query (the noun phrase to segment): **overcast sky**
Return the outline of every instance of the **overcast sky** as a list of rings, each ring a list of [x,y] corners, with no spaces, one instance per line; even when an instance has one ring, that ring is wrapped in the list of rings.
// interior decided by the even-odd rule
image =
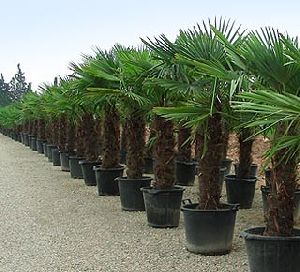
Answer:
[[[208,1],[196,0],[118,0],[33,0],[0,0],[0,71],[8,82],[17,70],[17,66],[19,62],[28,82],[33,82],[33,89],[43,82],[52,82],[55,76],[69,74],[68,67],[70,61],[79,61],[81,53],[91,53],[93,47],[97,46],[104,49],[108,49],[117,42],[126,45],[138,45],[141,37],[152,37],[164,33],[170,38],[174,38],[180,29],[192,28],[196,23],[208,18],[221,17],[230,18],[247,29],[256,29],[262,26],[273,26],[294,36],[300,34],[300,1],[294,0],[285,1],[273,0],[254,0],[250,1],[234,0],[212,0]]]

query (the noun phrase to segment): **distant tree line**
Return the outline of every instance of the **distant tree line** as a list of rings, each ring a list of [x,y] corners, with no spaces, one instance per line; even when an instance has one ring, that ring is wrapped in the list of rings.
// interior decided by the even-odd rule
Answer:
[[[27,83],[25,77],[25,76],[20,67],[20,63],[17,66],[17,72],[8,83],[4,81],[4,77],[2,73],[0,75],[0,107],[5,106],[13,102],[20,100],[22,96],[30,91],[31,91],[31,83]]]

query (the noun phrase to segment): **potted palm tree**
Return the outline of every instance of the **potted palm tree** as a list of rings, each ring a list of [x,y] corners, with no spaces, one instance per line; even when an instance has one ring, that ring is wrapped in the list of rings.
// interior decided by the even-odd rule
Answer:
[[[122,133],[126,139],[126,163],[127,167],[126,171],[127,177],[117,177],[121,203],[122,210],[133,211],[140,211],[145,209],[143,198],[140,188],[150,185],[151,178],[143,176],[144,161],[143,160],[145,141],[145,114],[150,109],[148,100],[146,98],[146,93],[142,85],[144,74],[152,66],[150,53],[143,49],[124,48],[118,45],[113,48],[119,68],[114,71],[112,82],[117,80],[123,83],[114,89],[104,88],[89,88],[90,95],[97,99],[105,96],[108,99],[116,101],[125,116],[124,124]],[[97,67],[98,71],[102,71],[102,76],[110,80],[111,75],[103,75],[104,69],[100,67],[106,63],[98,63]]]
[[[101,167],[94,167],[96,177],[98,195],[119,195],[119,190],[117,181],[114,179],[123,174],[124,166],[120,165],[120,117],[115,98],[103,95],[94,100],[95,106],[97,113],[102,112],[103,118],[103,155]],[[89,56],[85,56],[83,63],[78,65],[72,64],[75,74],[72,76],[76,78],[76,83],[77,89],[81,91],[84,96],[89,88],[98,88],[117,89],[120,83],[115,76],[115,72],[119,67],[113,51],[103,51],[97,48],[95,57]]]
[[[171,108],[159,108],[155,111],[170,119],[182,121],[189,126],[194,126],[203,130],[204,142],[201,158],[198,165],[199,171],[198,179],[199,187],[199,203],[185,203],[182,209],[184,217],[187,245],[189,251],[202,254],[227,254],[231,249],[236,213],[238,205],[220,203],[221,191],[219,173],[221,164],[224,157],[224,145],[227,145],[224,129],[224,118],[231,116],[230,103],[232,85],[206,70],[210,67],[215,68],[221,67],[225,70],[232,65],[226,58],[225,49],[212,30],[204,21],[202,26],[198,25],[194,30],[181,31],[174,45],[164,37],[157,42],[161,48],[171,48],[175,53],[175,61],[188,67],[190,78],[188,85],[195,90],[194,96],[182,106]],[[235,28],[234,24],[221,20],[220,22],[214,21],[214,26],[230,39],[232,46],[238,46],[241,41],[240,28]],[[175,86],[180,86],[182,82],[173,82]]]
[[[271,148],[268,154],[271,159],[272,169],[272,177],[270,184],[270,193],[268,197],[269,208],[266,217],[266,226],[245,230],[243,233],[246,243],[251,271],[272,271],[296,271],[300,265],[298,255],[300,244],[300,231],[294,228],[294,202],[297,180],[297,168],[299,161],[299,115],[297,116],[299,97],[298,87],[300,83],[300,52],[297,42],[273,29],[267,28],[257,32],[251,32],[245,46],[245,51],[237,53],[236,58],[247,60],[244,67],[258,78],[261,84],[256,92],[240,95],[245,101],[237,102],[239,111],[255,113],[256,117],[248,126],[260,125],[263,131],[270,127],[274,128],[271,140]]]

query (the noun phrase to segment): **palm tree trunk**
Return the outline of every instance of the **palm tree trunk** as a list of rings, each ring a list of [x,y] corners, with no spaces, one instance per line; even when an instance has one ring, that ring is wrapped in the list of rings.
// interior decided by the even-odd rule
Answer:
[[[178,135],[177,144],[178,147],[177,158],[178,161],[191,161],[192,159],[192,152],[191,147],[192,143],[191,138],[191,128],[188,128],[181,125],[179,125]]]
[[[96,131],[97,145],[97,152],[100,156],[103,152],[103,131],[102,126],[103,128],[103,123],[101,119],[100,118],[96,118],[94,125],[95,133]]]
[[[133,113],[127,123],[127,129],[126,127],[127,135],[127,159],[126,163],[128,168],[126,172],[129,179],[137,179],[143,177],[144,158],[145,136],[145,121],[143,117]]]
[[[153,158],[153,152],[154,146],[152,141],[153,139],[156,135],[155,129],[154,126],[154,122],[152,121],[150,125],[149,130],[150,130],[147,142],[145,145],[145,153],[144,157],[147,158]]]
[[[75,135],[76,133],[75,141],[75,145],[76,155],[79,157],[83,157],[85,153],[84,142],[84,123],[81,117],[76,124],[76,128]]]
[[[120,154],[120,119],[119,114],[116,109],[112,108],[106,109],[105,108],[104,124],[104,128],[103,137],[104,135],[103,144],[103,158],[102,167],[105,168],[114,168],[119,166]]]
[[[82,116],[83,129],[83,141],[86,159],[91,162],[99,160],[98,159],[97,141],[97,137],[96,132],[94,126],[94,119],[92,114],[91,113],[87,113]]]
[[[66,133],[67,125],[66,117],[65,115],[61,115],[59,119],[59,123],[58,125],[59,127],[58,132],[59,136],[58,141],[58,146],[59,150],[63,152],[66,148],[67,136],[67,131]]]
[[[174,149],[175,145],[175,139],[173,131],[173,124],[172,122],[161,117],[156,116],[155,119],[155,129],[157,133],[157,136],[154,149],[154,159],[155,157],[154,174],[155,177],[154,186],[157,189],[168,189],[173,187],[175,183],[175,160],[174,162],[175,153]]]
[[[67,136],[66,143],[66,152],[68,152],[70,154],[74,152],[75,146],[75,127],[74,123],[71,120],[67,120],[67,133],[66,138]]]
[[[250,167],[253,161],[252,154],[252,148],[254,140],[255,139],[248,139],[251,135],[251,130],[247,128],[240,130],[239,137],[239,143],[240,147],[239,154],[239,164],[237,176],[238,179],[241,179],[250,177]]]
[[[196,161],[200,161],[202,155],[204,150],[204,133],[202,128],[200,127],[198,128],[197,129],[195,135],[195,159]]]
[[[220,204],[219,201],[221,195],[219,183],[219,171],[221,163],[223,156],[222,148],[224,143],[222,125],[222,119],[220,114],[214,114],[208,121],[207,133],[206,146],[206,151],[199,162],[199,173],[198,177],[199,185],[199,209],[214,209],[218,208]]]
[[[286,149],[282,149],[275,154],[272,161],[272,168],[271,191],[269,198],[268,196],[269,206],[268,216],[266,216],[267,226],[264,234],[267,236],[293,236],[294,218],[293,219],[294,204],[294,197],[297,181],[297,154],[285,161],[283,159],[287,151]],[[286,125],[282,124],[279,124],[275,135],[275,139],[285,134]],[[291,135],[293,131],[291,127],[290,131]]]

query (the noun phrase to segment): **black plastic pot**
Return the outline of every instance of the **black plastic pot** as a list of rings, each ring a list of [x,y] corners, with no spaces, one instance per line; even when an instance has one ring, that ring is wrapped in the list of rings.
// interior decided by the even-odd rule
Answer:
[[[124,166],[120,166],[115,168],[103,168],[100,166],[98,167],[94,167],[93,170],[95,171],[97,187],[97,191],[99,196],[106,195],[120,195],[119,191],[118,182],[117,178],[123,175],[123,172],[125,167]]]
[[[184,186],[193,186],[194,184],[196,172],[196,168],[197,162],[195,161],[189,161],[191,162],[183,161],[176,161],[175,164],[175,170],[176,184]]]
[[[29,135],[26,133],[24,133],[23,136],[23,141],[25,146],[29,146]]]
[[[36,139],[37,141],[36,137],[32,136],[31,139],[30,146],[31,150],[36,151],[37,151],[37,146]]]
[[[246,247],[250,269],[250,272],[295,272],[300,270],[300,229],[294,229],[294,236],[288,237],[264,236],[262,235],[264,231],[264,227],[257,227],[255,228],[248,229],[241,233],[241,235],[245,240]]]
[[[144,160],[144,173],[147,174],[153,174],[153,170],[154,160],[153,158],[145,157]]]
[[[44,152],[43,143],[46,142],[42,139],[37,139],[36,141],[37,151],[39,154],[43,154]]]
[[[95,162],[97,161],[91,162],[85,160],[81,160],[83,161],[79,161],[79,165],[81,166],[82,171],[84,180],[86,185],[89,186],[95,186],[97,185],[96,180],[95,172],[93,169],[94,166],[100,166],[101,162]]]
[[[80,167],[79,161],[84,160],[86,159],[84,157],[70,156],[69,157],[69,162],[70,172],[71,178],[78,179],[83,179],[83,175],[81,165]]]
[[[188,251],[198,254],[209,255],[221,255],[229,253],[231,251],[236,215],[238,208],[238,204],[222,204],[222,207],[216,210],[207,210],[197,209],[198,203],[192,204],[190,200],[183,200],[184,204],[181,209],[183,213],[186,241],[186,247]]]
[[[229,174],[231,170],[231,166],[233,161],[230,159],[227,158],[223,160],[222,159],[221,168],[225,167],[225,169],[226,167],[225,176]]]
[[[53,166],[59,166],[61,165],[60,158],[60,153],[58,148],[54,148],[51,150],[52,154],[52,160]]]
[[[251,164],[250,169],[250,177],[256,177],[257,175],[257,171],[258,167],[257,164]],[[237,175],[239,170],[239,163],[235,163],[234,165],[235,175]]]
[[[140,179],[129,179],[126,177],[117,177],[119,189],[121,206],[122,210],[129,211],[145,211],[145,206],[142,191],[141,193],[141,188],[144,187],[149,187],[151,183],[152,178],[150,177],[143,177]]]
[[[126,164],[126,161],[127,151],[123,149],[121,149],[120,152],[120,163],[122,164]]]
[[[48,161],[50,162],[54,161],[52,159],[52,149],[57,148],[57,146],[52,144],[47,144],[47,153]]]
[[[236,203],[240,204],[240,208],[243,209],[250,209],[252,206],[254,196],[255,192],[256,177],[252,177],[245,179],[237,179],[236,175],[227,175],[226,177],[225,175],[226,190],[227,198],[227,202],[231,204],[236,204]]]
[[[163,228],[167,228],[176,227],[179,225],[181,201],[184,188],[177,186],[172,187],[174,188],[168,189],[160,190],[149,187],[141,188],[143,195],[148,224],[148,225],[152,227]]]
[[[48,144],[46,140],[43,144],[43,149],[45,158],[46,157],[48,157],[47,150],[47,144]]]
[[[296,190],[294,194],[294,201],[295,205],[294,214],[294,220],[297,221],[300,217],[300,190]],[[268,204],[267,197],[270,193],[270,187],[266,186],[261,186],[261,190],[262,196],[263,206],[264,214],[267,214],[268,210]]]
[[[69,157],[69,153],[65,152],[60,152],[60,158],[61,170],[63,171],[70,172]]]
[[[222,193],[224,181],[227,171],[227,168],[225,167],[220,167],[219,172],[219,178],[220,190]]]

